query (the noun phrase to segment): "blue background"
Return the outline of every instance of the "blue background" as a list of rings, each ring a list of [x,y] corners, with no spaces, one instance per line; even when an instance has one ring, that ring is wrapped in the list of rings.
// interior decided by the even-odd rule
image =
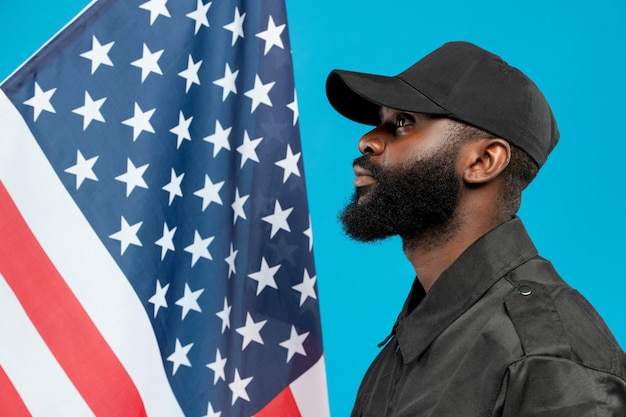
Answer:
[[[335,217],[352,192],[352,159],[357,156],[356,141],[368,128],[341,118],[327,103],[324,91],[325,78],[333,67],[394,76],[437,47],[449,40],[468,40],[498,54],[531,77],[547,96],[560,125],[561,141],[538,176],[525,193],[520,214],[542,255],[551,260],[564,278],[587,297],[605,319],[623,347],[626,343],[626,324],[624,318],[626,223],[624,216],[626,136],[624,127],[626,112],[626,4],[623,0],[577,1],[562,2],[539,0],[519,2],[450,0],[446,2],[347,0],[286,0],[298,94],[305,169],[315,240],[315,252],[332,416],[348,416],[360,379],[377,351],[376,344],[388,334],[415,274],[403,255],[397,238],[371,245],[355,244],[344,237]],[[1,0],[0,5],[0,79],[4,79],[85,6],[86,0],[66,0],[52,3],[42,0]]]

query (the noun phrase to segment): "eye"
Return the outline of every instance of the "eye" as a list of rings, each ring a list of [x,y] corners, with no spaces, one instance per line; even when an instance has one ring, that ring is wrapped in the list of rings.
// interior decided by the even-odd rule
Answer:
[[[414,122],[414,118],[410,115],[405,113],[401,113],[397,115],[396,120],[396,128],[402,128],[413,124]]]

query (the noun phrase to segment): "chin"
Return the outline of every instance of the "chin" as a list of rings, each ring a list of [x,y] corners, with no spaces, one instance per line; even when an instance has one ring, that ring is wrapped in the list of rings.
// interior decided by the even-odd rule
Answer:
[[[372,188],[372,187],[367,186],[369,187],[361,187],[355,190],[355,195],[354,193],[353,201],[359,204],[363,203],[363,202],[368,200],[371,194]]]

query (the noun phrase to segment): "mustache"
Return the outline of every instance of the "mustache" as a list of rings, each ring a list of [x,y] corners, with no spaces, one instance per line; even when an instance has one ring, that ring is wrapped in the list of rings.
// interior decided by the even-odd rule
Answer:
[[[368,155],[364,155],[353,160],[353,166],[359,166],[365,169],[370,172],[375,179],[379,179],[383,173],[383,169],[379,166],[373,163]]]

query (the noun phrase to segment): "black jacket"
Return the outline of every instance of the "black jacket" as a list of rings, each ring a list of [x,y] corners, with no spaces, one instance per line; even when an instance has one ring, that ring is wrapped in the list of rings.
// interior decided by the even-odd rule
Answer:
[[[393,337],[376,358],[363,379],[352,415],[356,417],[423,417],[548,416],[553,417],[626,416],[626,356],[601,318],[587,301],[561,279],[550,263],[539,257],[519,218],[515,218],[485,235],[464,252],[441,276],[426,295],[417,279],[394,328]]]

